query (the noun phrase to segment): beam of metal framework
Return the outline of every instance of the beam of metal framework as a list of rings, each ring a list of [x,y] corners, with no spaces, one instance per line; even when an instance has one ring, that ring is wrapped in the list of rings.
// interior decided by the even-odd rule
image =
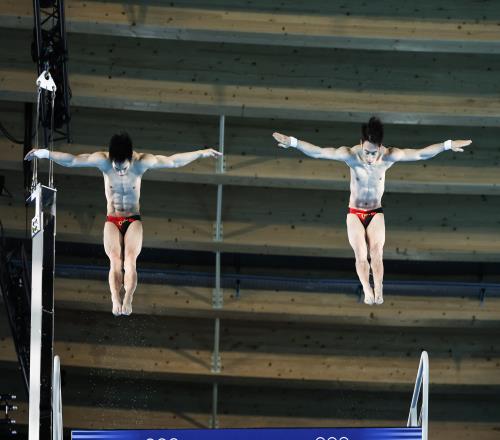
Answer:
[[[54,279],[55,243],[56,207],[56,189],[38,184],[30,199],[35,205],[35,216],[32,221],[31,229],[32,233],[32,279],[30,349],[29,426],[29,440],[43,440],[52,438],[52,387],[53,355],[54,323]]]
[[[43,128],[43,136],[44,148],[48,148],[50,137],[56,133],[60,136],[52,141],[63,140],[70,142],[70,93],[67,66],[68,53],[65,23],[64,0],[33,0],[34,18],[34,45],[32,51],[33,59],[37,64],[38,77],[45,71],[50,72],[57,86],[58,92],[55,104],[54,125],[55,129],[52,133],[50,129],[51,122],[50,103],[46,100],[41,100],[41,114],[40,122]]]
[[[11,331],[18,360],[22,374],[25,387],[26,394],[29,394],[29,367],[30,345],[30,309],[31,287],[30,274],[27,257],[22,245],[12,251],[7,252],[2,230],[2,235],[0,239],[0,290],[2,291],[3,299]]]

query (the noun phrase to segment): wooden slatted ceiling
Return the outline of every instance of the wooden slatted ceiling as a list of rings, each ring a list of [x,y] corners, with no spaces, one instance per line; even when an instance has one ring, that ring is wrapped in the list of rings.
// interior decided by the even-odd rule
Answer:
[[[287,419],[297,418],[306,426],[320,426],[319,421],[331,421],[321,426],[364,426],[381,426],[384,421],[393,420],[396,427],[404,422],[412,389],[411,385],[401,392],[290,388],[286,387],[222,384],[220,388],[219,415],[228,422],[224,427],[241,427],[248,423],[253,427],[259,427],[258,417],[264,418],[259,426],[287,426]],[[92,408],[101,410],[103,414],[113,415],[113,410],[120,410],[129,415],[127,420],[114,420],[94,427],[98,428],[117,427],[129,427],[126,423],[147,427],[148,419],[155,428],[161,412],[174,425],[166,424],[158,427],[174,427],[183,424],[182,420],[175,421],[175,415],[190,414],[201,416],[210,412],[211,383],[160,381],[144,374],[134,378],[127,378],[118,371],[92,370],[63,366],[65,381],[62,392],[65,412],[76,406],[84,410],[79,420],[64,418],[66,427],[86,427],[92,423],[100,423],[101,419]],[[434,386],[432,394],[431,423],[448,422],[450,426],[467,422],[478,427],[483,424],[493,427],[498,419],[499,402],[494,390],[457,388],[457,390],[439,391]],[[13,364],[2,363],[3,381],[12,384],[11,389],[22,402],[24,392],[13,385],[20,382],[20,375]],[[25,423],[24,406],[21,402],[21,414],[15,418]],[[205,427],[209,417],[197,427]],[[238,414],[241,418],[240,424],[234,419]],[[301,426],[298,422],[290,422],[291,426]]]
[[[256,420],[259,416],[267,419],[260,426],[286,426],[286,419],[296,416],[307,426],[314,426],[314,420],[331,420],[326,426],[345,426],[341,421],[353,421],[355,426],[359,426],[364,418],[375,427],[385,420],[399,421],[393,426],[398,426],[405,418],[412,389],[408,388],[401,392],[376,392],[348,390],[308,389],[268,386],[262,387],[225,384],[220,387],[220,416],[241,416],[243,420]],[[112,372],[64,367],[67,381],[63,387],[63,399],[65,407],[98,408],[105,412],[117,409],[130,411],[130,423],[145,424],[149,415],[156,422],[155,415],[164,412],[167,418],[169,413],[191,413],[201,415],[210,411],[211,383],[161,382],[150,378],[146,375],[131,380]],[[446,421],[479,424],[498,420],[498,410],[500,403],[493,390],[484,390],[468,394],[468,400],[463,401],[466,391],[441,392],[434,389],[430,417],[432,422]],[[12,364],[3,364],[4,378],[13,383],[19,382],[20,377]],[[86,419],[82,413],[81,421],[67,426],[82,426],[77,423],[90,423],[97,418],[92,411]],[[22,400],[22,390],[14,390]],[[109,423],[125,422],[117,420]]]
[[[113,59],[109,51],[126,49],[128,43],[118,39],[107,42],[101,38],[88,36],[76,40],[72,47],[72,62],[70,70],[73,105],[98,108],[138,110],[152,112],[188,113],[256,117],[271,117],[306,120],[343,121],[365,121],[375,110],[388,122],[411,124],[421,123],[473,126],[498,126],[499,97],[488,69],[495,69],[495,62],[491,57],[471,56],[470,63],[451,75],[449,64],[464,63],[462,58],[434,61],[428,53],[410,59],[390,57],[391,70],[384,66],[390,59],[377,61],[371,54],[364,54],[355,64],[358,70],[351,65],[356,59],[346,51],[316,53],[308,70],[305,62],[290,62],[295,59],[293,53],[272,52],[270,47],[264,55],[254,54],[262,50],[257,47],[246,57],[228,52],[223,48],[215,52],[208,47],[192,50],[173,43],[151,40],[136,43],[133,51]],[[11,43],[4,61],[0,64],[1,100],[32,100],[33,66],[24,52],[26,38],[29,34],[23,30],[7,33]],[[147,67],[156,49],[158,61],[153,70]],[[188,61],[199,58],[204,61],[205,71],[199,72],[197,61]],[[330,60],[322,67],[314,64],[314,59]],[[169,44],[173,47],[146,47],[151,44],[162,45]],[[144,57],[131,67],[131,58]],[[255,57],[261,57],[262,62],[248,63]],[[315,79],[305,70],[318,71]],[[429,78],[429,64],[433,65],[432,74]],[[228,62],[240,56],[240,62]],[[185,62],[185,68],[176,64]],[[169,65],[163,64],[168,57]]]
[[[209,395],[208,384],[197,383],[189,387],[180,383],[166,382],[164,377],[160,382],[145,371],[137,372],[129,377],[123,376],[124,372],[116,369],[110,370],[87,369],[83,364],[73,367],[64,363],[65,385],[63,389],[63,400],[65,404],[65,426],[91,428],[156,427],[163,413],[166,421],[171,421],[171,425],[158,425],[158,427],[202,427],[206,425],[194,421],[208,413]],[[314,390],[315,399],[311,397],[311,389],[274,388],[268,384],[264,387],[244,387],[223,384],[221,389],[220,416],[226,427],[260,426],[318,426],[318,420],[331,421],[323,426],[381,426],[387,420],[404,419],[412,385],[408,384],[401,393],[337,390]],[[454,387],[441,388],[433,384],[432,426],[451,436],[466,423],[469,429],[475,428],[486,435],[495,433],[499,402],[491,385],[487,388]],[[12,387],[20,378],[14,363],[6,362],[5,354],[15,359],[13,346],[3,337],[2,380],[8,380]],[[128,333],[134,337],[127,339],[127,344],[144,337],[150,336],[139,323],[134,331],[128,332],[126,326],[118,326],[112,333],[112,339]],[[88,333],[90,321],[78,320],[83,324],[77,331],[86,339],[99,332],[99,324],[94,332]],[[26,423],[26,406],[21,404],[21,413],[17,419],[22,423]],[[168,338],[171,322],[159,333]],[[72,416],[75,405],[82,411],[77,419]],[[96,411],[82,405],[82,401],[92,402]],[[457,362],[457,353],[453,353],[453,362]],[[102,320],[102,316],[96,316],[94,322]],[[125,419],[112,419],[121,414]],[[103,426],[103,416],[109,416]],[[482,337],[481,341],[487,344],[487,338]],[[108,340],[109,330],[103,340]],[[193,390],[198,390],[194,399]],[[497,337],[490,332],[491,339]],[[193,415],[193,419],[182,416]],[[146,395],[143,389],[150,390]]]
[[[499,126],[497,115],[500,110],[499,100],[495,97],[465,97],[412,94],[404,95],[400,94],[301,90],[290,88],[271,89],[260,87],[221,86],[189,84],[181,82],[106,78],[97,79],[86,75],[72,74],[73,95],[72,103],[77,106],[172,113],[184,113],[255,117],[284,118],[292,119],[355,122],[366,121],[375,111],[387,122],[407,124],[441,124],[471,126]],[[0,100],[32,101],[32,83],[33,75],[31,71],[9,68],[0,70],[0,81],[4,87],[0,92]],[[123,96],[123,90],[129,91]]]
[[[432,355],[433,373],[430,381],[434,387],[463,385],[472,386],[500,386],[500,356],[493,343],[496,333],[490,330],[472,332],[468,329],[439,330],[407,329],[395,332],[363,327],[328,328],[302,327],[295,324],[274,323],[257,325],[253,322],[224,320],[221,329],[222,372],[217,377],[238,382],[265,380],[287,383],[301,387],[311,387],[400,390],[407,389],[415,380],[415,362],[421,349],[427,349]],[[213,320],[190,320],[149,316],[135,316],[131,319],[113,319],[109,314],[63,311],[58,311],[55,334],[55,351],[60,354],[62,364],[68,367],[79,367],[122,371],[131,377],[142,373],[189,380],[209,380],[214,377],[210,371],[213,327]],[[15,361],[9,348],[11,340],[4,322],[0,344],[0,361]]]
[[[224,2],[215,6],[200,4],[144,2],[131,2],[125,5],[121,2],[69,0],[66,4],[67,28],[69,32],[77,32],[130,37],[270,45],[316,47],[336,47],[354,49],[475,53],[499,53],[498,34],[498,13],[493,5],[482,5],[475,8],[467,8],[467,14],[449,1],[445,8],[432,5],[422,15],[420,6],[407,11],[396,2],[392,8],[386,5],[383,12],[358,5],[349,4],[348,8],[323,2],[309,3],[300,7],[271,3],[257,7],[249,4],[235,6],[233,2]],[[29,1],[4,0],[1,11],[0,24],[6,27],[32,28],[32,6]]]
[[[211,317],[220,316],[224,319],[243,319],[259,321],[286,321],[328,324],[346,324],[355,325],[417,327],[478,328],[485,327],[500,328],[500,298],[488,298],[482,305],[478,298],[444,297],[426,297],[387,295],[384,307],[367,307],[360,303],[355,295],[342,294],[334,292],[327,294],[323,293],[256,290],[242,288],[237,298],[233,289],[224,289],[224,309],[215,311],[212,307],[212,289],[203,287],[159,285],[140,283],[134,301],[134,313],[150,315],[197,317]],[[111,308],[107,282],[56,278],[56,306],[67,309],[109,312]]]
[[[65,427],[89,429],[96,428],[195,428],[206,427],[209,409],[200,408],[209,404],[210,393],[206,384],[196,383],[196,399],[192,395],[192,390],[162,379],[161,384],[147,371],[125,372],[115,368],[124,365],[121,358],[112,369],[87,369],[84,363],[72,367],[72,361],[63,364],[66,385],[63,389]],[[400,426],[406,415],[406,405],[411,393],[412,384],[410,382],[400,394],[364,391],[356,397],[351,391],[328,390],[314,391],[313,405],[318,405],[317,410],[307,404],[312,390],[273,389],[268,386],[244,388],[222,384],[219,421],[222,427],[323,426]],[[467,388],[466,395],[460,394],[460,387],[452,386],[448,395],[437,393],[438,387],[433,383],[433,399],[430,430],[444,439],[467,439],[472,431],[486,439],[495,438],[498,425],[496,418],[498,403],[493,394],[477,394],[482,388]],[[109,320],[97,315],[86,321],[85,313],[77,320],[65,314],[74,323],[69,336],[74,339],[76,330],[82,338],[102,338],[104,343],[114,343],[120,338],[122,344],[134,344],[146,337],[156,343],[160,334],[168,341],[172,334],[172,321],[162,326],[163,330],[151,338],[151,323],[156,329],[155,320],[148,319],[147,326],[136,322],[135,329],[127,328],[128,319],[111,330]],[[5,339],[5,320],[1,320],[3,325],[0,340],[3,380],[10,378],[11,387],[19,377],[14,363],[8,359],[15,359],[14,349],[9,339]],[[27,405],[21,401],[20,410],[16,417],[21,424],[27,424]],[[457,369],[464,353],[460,349],[449,358]],[[194,320],[194,326],[180,331],[187,337],[200,328]],[[102,350],[96,347],[92,351],[91,357],[96,360]],[[466,336],[464,347],[474,347]],[[266,338],[275,338],[275,332],[268,332]],[[447,336],[440,334],[440,340],[446,344]],[[95,402],[94,406],[83,406],[83,402]],[[391,369],[378,373],[382,376],[391,373]],[[305,341],[314,345],[314,339],[305,337]],[[101,332],[104,323],[108,323],[106,332]],[[495,334],[488,332],[489,338],[496,338]],[[191,363],[184,361],[183,370]],[[186,339],[174,334],[174,339]],[[488,339],[479,337],[485,345]],[[307,394],[300,399],[298,392]],[[57,311],[58,317],[66,312]],[[66,357],[71,357],[71,351],[66,353]],[[183,389],[180,394],[173,390]],[[144,395],[144,389],[151,391]],[[130,335],[125,341],[124,335]]]

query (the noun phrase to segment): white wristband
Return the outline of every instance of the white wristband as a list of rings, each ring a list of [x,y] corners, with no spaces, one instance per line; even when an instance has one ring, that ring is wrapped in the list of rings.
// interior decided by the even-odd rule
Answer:
[[[450,150],[452,147],[452,140],[446,140],[444,143],[444,149],[446,150]]]
[[[297,138],[296,138],[292,136],[290,138],[290,147],[296,148],[298,144],[298,142]]]
[[[49,159],[50,153],[48,149],[37,149],[34,154],[37,158],[42,159]]]

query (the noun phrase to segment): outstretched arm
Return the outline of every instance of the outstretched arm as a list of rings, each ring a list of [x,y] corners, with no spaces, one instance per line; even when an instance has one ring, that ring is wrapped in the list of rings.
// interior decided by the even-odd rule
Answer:
[[[107,158],[106,154],[102,152],[98,152],[87,154],[83,154],[75,155],[67,153],[54,151],[51,152],[46,149],[33,149],[29,152],[28,152],[24,159],[30,161],[34,159],[35,157],[39,159],[50,159],[60,165],[67,167],[96,167],[100,169],[104,167],[107,162]]]
[[[296,148],[308,156],[314,158],[344,161],[348,160],[351,156],[351,149],[346,147],[332,148],[322,148],[301,140],[278,133],[273,133],[274,139],[278,142],[278,146],[284,148]]]
[[[175,154],[171,156],[156,155],[144,153],[139,159],[143,171],[150,169],[173,168],[182,167],[198,159],[211,157],[215,158],[221,156],[221,153],[213,149],[204,149],[191,152]]]
[[[452,140],[432,145],[421,149],[411,149],[389,148],[389,152],[387,156],[387,159],[394,162],[427,160],[446,150],[451,150],[455,152],[464,152],[463,148],[471,144],[472,140],[457,140],[451,141]]]

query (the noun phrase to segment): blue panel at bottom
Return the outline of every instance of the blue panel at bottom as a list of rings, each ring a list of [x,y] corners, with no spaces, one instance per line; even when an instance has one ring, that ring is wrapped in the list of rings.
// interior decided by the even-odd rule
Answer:
[[[257,428],[255,429],[218,429],[214,430],[202,429],[147,430],[128,430],[72,431],[72,440],[373,440],[422,440],[422,428],[309,428],[263,429]]]

